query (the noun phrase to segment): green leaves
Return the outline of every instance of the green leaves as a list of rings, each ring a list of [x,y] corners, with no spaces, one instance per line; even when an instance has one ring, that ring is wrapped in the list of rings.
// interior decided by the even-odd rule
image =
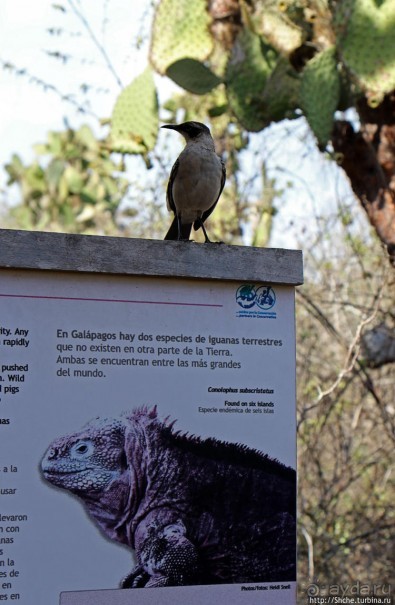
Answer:
[[[97,232],[112,233],[113,224],[111,220],[128,189],[128,181],[115,174],[123,170],[123,166],[111,159],[107,143],[97,139],[89,127],[85,125],[75,132],[70,128],[62,132],[49,132],[46,143],[34,146],[39,157],[30,165],[25,166],[16,154],[5,167],[9,177],[9,184],[17,183],[21,192],[22,203],[12,209],[12,213],[21,227],[28,229],[47,229],[77,232]]]
[[[368,99],[373,100],[376,105],[381,102],[384,95],[392,91],[395,87],[395,66],[394,55],[395,33],[395,0],[384,0],[380,3],[374,0],[344,0],[335,4],[333,22],[337,37],[336,42],[339,54],[347,69],[361,89],[367,93]]]
[[[151,69],[148,68],[121,92],[115,104],[111,120],[111,141],[112,149],[122,153],[145,154],[155,146],[159,126],[158,119],[158,106],[156,90]]]
[[[169,66],[166,71],[166,75],[172,79],[179,86],[192,93],[200,95],[206,94],[221,83],[221,79],[216,76],[211,70],[202,63],[194,59],[189,58],[185,58],[177,61]]]
[[[290,20],[284,12],[278,9],[278,3],[271,7],[266,2],[256,2],[249,8],[249,18],[254,32],[264,37],[276,50],[284,55],[288,55],[302,44],[304,35],[301,27]]]
[[[310,61],[307,64],[302,73],[301,90],[301,105],[309,124],[317,139],[320,149],[324,149],[331,136],[334,118],[334,113],[339,104],[341,84],[337,64],[336,52],[334,47],[331,47],[326,50],[319,53]]]
[[[264,44],[261,38],[245,28],[239,35],[234,45],[226,70],[225,78],[229,105],[240,123],[249,131],[259,131],[267,125],[267,120],[262,103],[262,93],[268,78],[276,62],[276,53],[272,48]]]
[[[333,4],[333,22],[328,6],[323,5],[313,11],[317,21],[310,21],[304,7],[290,3],[282,6],[273,1],[263,8],[259,2],[248,5],[242,2],[243,24],[230,50],[223,79],[218,77],[218,53],[214,52],[215,39],[210,31],[211,20],[205,0],[161,0],[156,8],[151,40],[150,57],[151,64],[158,73],[165,74],[186,91],[199,95],[207,95],[222,83],[226,94],[226,101],[206,112],[213,118],[231,113],[243,128],[252,132],[260,131],[273,121],[297,117],[297,109],[302,109],[321,149],[325,148],[331,136],[335,111],[341,106],[341,90],[351,90],[352,85],[346,77],[351,74],[354,81],[371,96],[381,99],[384,93],[395,87],[395,69],[392,58],[395,35],[395,0],[381,0],[379,7],[376,0],[343,0]],[[118,98],[113,111],[111,137],[113,149],[125,153],[137,153],[145,156],[155,145],[158,127],[157,100],[151,71],[147,70],[126,88]],[[304,42],[312,37],[318,39],[309,45]]]
[[[268,124],[272,121],[280,121],[285,118],[290,119],[297,117],[295,111],[299,106],[300,80],[299,74],[293,68],[285,58],[280,56],[265,85],[262,95],[262,105],[264,109],[264,113]]]
[[[157,72],[163,75],[168,67],[180,59],[191,58],[202,61],[208,58],[214,47],[214,42],[209,30],[211,19],[208,13],[206,0],[161,0],[156,10],[152,33],[150,55],[150,61]]]
[[[295,110],[299,105],[300,76],[290,64],[286,58],[280,55],[260,37],[245,29],[235,44],[226,71],[226,86],[229,104],[239,122],[249,131],[260,131],[272,122],[295,117]]]

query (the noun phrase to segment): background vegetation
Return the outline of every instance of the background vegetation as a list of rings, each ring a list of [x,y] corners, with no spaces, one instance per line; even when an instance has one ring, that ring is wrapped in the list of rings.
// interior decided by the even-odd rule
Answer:
[[[299,488],[299,574],[301,600],[308,583],[393,583],[394,541],[395,315],[394,311],[395,185],[395,0],[158,0],[148,6],[138,45],[149,39],[147,67],[124,86],[104,39],[90,22],[88,1],[67,0],[53,5],[55,26],[47,32],[54,41],[47,55],[64,70],[73,57],[65,51],[67,37],[84,38],[91,46],[92,56],[103,63],[119,88],[110,117],[95,114],[95,102],[101,83],[80,82],[78,94],[62,94],[50,79],[43,80],[7,59],[0,59],[4,71],[13,77],[28,78],[31,83],[62,99],[68,112],[78,124],[74,129],[67,120],[62,131],[45,133],[35,148],[35,160],[26,164],[16,152],[3,166],[9,183],[2,193],[2,227],[162,238],[169,222],[164,203],[166,180],[177,152],[170,148],[171,136],[158,138],[159,124],[196,119],[208,123],[227,165],[228,183],[208,228],[224,242],[260,246],[276,244],[304,249],[306,282],[297,292]],[[111,0],[104,1],[102,31],[111,15]],[[317,181],[324,183],[317,200]]]

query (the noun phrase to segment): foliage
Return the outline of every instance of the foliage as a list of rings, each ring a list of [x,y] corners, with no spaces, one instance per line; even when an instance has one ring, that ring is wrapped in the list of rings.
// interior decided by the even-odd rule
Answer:
[[[204,61],[213,50],[213,42],[208,29],[210,19],[206,9],[206,0],[163,0],[157,5],[152,31],[150,58],[152,64],[159,73],[163,74],[171,63],[186,57]]]
[[[241,125],[249,131],[260,131],[267,123],[267,117],[261,102],[261,95],[266,83],[276,64],[276,54],[271,47],[265,44],[262,39],[246,28],[239,35],[233,47],[226,69],[226,87],[229,106]]]
[[[169,121],[165,113],[166,103],[158,106],[156,84],[152,70],[167,76],[194,95],[192,103],[207,110],[194,112],[202,122],[208,121],[217,138],[219,151],[225,155],[230,180],[222,197],[231,199],[233,225],[230,233],[237,238],[250,232],[253,224],[253,211],[248,218],[249,202],[245,207],[234,197],[242,192],[238,182],[244,178],[239,169],[239,152],[249,146],[247,132],[260,132],[272,123],[305,116],[315,136],[320,150],[328,150],[349,176],[352,186],[382,241],[395,250],[395,233],[391,228],[394,204],[395,160],[390,162],[392,134],[382,131],[382,125],[392,124],[393,106],[390,95],[395,86],[395,60],[392,41],[395,37],[395,0],[283,0],[223,0],[219,1],[159,0],[153,6],[149,60],[151,64],[127,86],[123,87],[121,80],[103,44],[85,16],[82,4],[67,0],[66,4],[84,28],[96,51],[121,89],[110,117],[111,136],[108,142],[112,150],[127,154],[142,154],[148,168],[157,154],[155,149],[159,120]],[[350,123],[339,130],[338,112],[352,107],[359,111],[363,125],[368,122],[360,134],[366,145],[363,149]],[[170,115],[170,121],[180,121],[180,113],[187,115],[186,95],[177,95],[177,108]],[[54,48],[49,53],[63,63],[70,61],[70,53]],[[367,121],[360,109],[377,106],[377,113]],[[228,145],[232,138],[243,140],[242,146]],[[8,62],[6,68],[31,77],[22,70],[17,70]],[[265,187],[263,180],[255,192],[255,199]],[[357,175],[354,166],[364,164],[364,169]],[[76,105],[72,96],[60,95]],[[373,188],[371,173],[377,174]],[[256,174],[262,174],[261,167],[257,166]],[[253,232],[249,241],[257,241]],[[49,89],[61,93],[49,84]]]
[[[383,100],[383,96],[395,88],[395,68],[393,46],[395,31],[395,4],[393,0],[386,0],[379,2],[372,0],[343,0],[343,2],[333,2],[333,28],[336,35],[336,47],[340,58],[349,74],[351,74],[357,86],[366,93],[372,105],[376,106]]]
[[[260,131],[273,122],[305,115],[322,150],[329,144],[336,111],[355,106],[360,98],[366,98],[375,107],[395,88],[395,64],[391,41],[395,37],[394,0],[384,0],[378,7],[374,0],[288,0],[278,3],[273,1],[241,0],[235,11],[240,23],[231,45],[223,46],[214,36],[216,20],[207,10],[206,3],[174,0],[161,0],[157,5],[153,21],[150,48],[150,64],[160,74],[166,74],[181,86],[197,95],[205,95],[217,87],[225,91],[223,110],[231,122],[235,119],[247,131]],[[148,69],[122,91],[115,105],[112,117],[113,143],[115,148],[127,153],[147,153],[155,145],[158,120],[158,110],[152,77]]]
[[[180,3],[173,0],[162,0],[157,7],[152,32],[150,60],[153,66],[160,74],[166,73],[187,89],[191,91],[190,78],[196,82],[201,74],[212,74],[209,87],[191,86],[195,94],[205,94],[215,83],[215,74],[220,75],[216,85],[224,82],[230,111],[248,131],[262,130],[271,122],[297,116],[296,108],[303,111],[322,149],[329,143],[335,112],[339,109],[354,105],[360,97],[366,96],[375,107],[395,88],[395,65],[392,41],[395,36],[395,0],[385,0],[378,6],[374,0],[344,0],[338,1],[296,0],[279,3],[241,0],[239,10],[242,17],[242,24],[229,52],[225,74],[218,73],[218,43],[208,33],[208,24],[213,24],[203,2]],[[267,101],[284,89],[281,109],[274,109]],[[194,77],[189,69],[182,70],[180,61],[192,61],[189,68],[196,73]],[[347,94],[340,95],[340,85],[347,90]]]
[[[386,321],[394,321],[393,306],[395,284],[388,267],[383,267],[379,247],[364,237],[361,228],[349,223],[335,233],[330,225],[323,223],[321,232],[305,248],[306,285],[297,292],[297,343],[298,410],[299,518],[299,560],[300,603],[306,603],[306,586],[313,580],[319,585],[334,584],[373,583],[391,584],[393,578],[395,545],[394,540],[395,519],[393,501],[395,484],[393,455],[395,422],[393,367],[385,366],[372,370],[366,366],[362,344],[364,335],[374,326]],[[331,238],[325,241],[329,227],[332,231]]]
[[[378,4],[375,0],[286,0],[282,3],[271,0],[225,0],[215,3],[161,0],[156,7],[152,29],[150,59],[153,68],[160,74],[166,74],[181,86],[197,95],[208,95],[212,100],[217,90],[222,100],[216,111],[212,108],[202,119],[209,118],[213,127],[217,119],[227,117],[227,123],[249,132],[260,132],[273,122],[305,116],[321,151],[329,151],[349,176],[351,183],[379,237],[386,245],[395,265],[395,231],[390,227],[395,219],[394,201],[395,157],[392,144],[394,125],[392,92],[395,88],[395,55],[392,42],[395,38],[395,0],[384,0]],[[156,110],[147,111],[144,132],[129,119],[131,108],[118,102],[113,115],[113,130],[122,122],[128,138],[139,139],[137,150],[152,149],[153,142],[147,133],[154,131],[158,118]],[[361,136],[365,145],[363,149],[352,123],[337,121],[337,112],[355,108],[361,117]],[[355,174],[355,163],[371,164],[361,175]],[[138,116],[144,109],[142,91],[134,111]],[[367,115],[366,108],[378,108],[378,113]],[[137,91],[139,78],[131,86]],[[375,172],[374,184],[368,175]],[[218,36],[218,23],[223,28]],[[389,125],[391,133],[384,131]]]
[[[152,72],[149,68],[122,91],[116,102],[111,119],[111,148],[122,153],[138,153],[145,156],[154,147],[156,142],[158,129],[158,102]]]
[[[194,59],[188,58],[183,58],[170,65],[166,71],[166,75],[172,79],[177,84],[186,90],[195,94],[203,95],[209,92],[221,83],[221,79],[216,76],[213,72],[202,63]]]
[[[328,151],[345,171],[371,222],[395,261],[394,205],[395,155],[393,151],[395,68],[395,55],[392,42],[395,37],[395,0],[214,0],[208,3],[204,0],[161,0],[151,3],[153,14],[150,35],[149,59],[151,68],[147,68],[125,88],[101,38],[89,23],[82,4],[68,0],[53,7],[63,14],[72,13],[92,44],[95,52],[121,90],[111,115],[111,149],[130,154],[141,153],[148,167],[154,154],[159,120],[165,119],[164,106],[158,107],[155,81],[151,69],[172,79],[197,97],[195,102],[206,106],[204,96],[213,101],[206,113],[200,112],[201,121],[210,121],[214,131],[235,130],[240,133],[261,131],[274,122],[305,116],[321,150]],[[2,62],[3,68],[27,78],[71,103],[80,110],[94,114],[89,103],[83,103],[23,69],[18,69],[10,62]],[[357,122],[338,121],[339,113],[350,108],[358,112],[361,124],[359,132],[354,133]],[[69,49],[53,48],[46,53],[64,65],[72,59]],[[64,35],[62,26],[48,29],[54,38]],[[84,83],[81,87],[87,92],[97,90]],[[231,185],[225,195],[232,195],[236,190]],[[234,156],[228,159],[228,167],[235,165]],[[240,177],[237,167],[231,174]],[[357,174],[355,165],[364,166]],[[102,24],[103,33],[107,23]]]
[[[62,230],[66,232],[96,232],[108,234],[115,230],[114,217],[121,201],[126,194],[129,186],[126,179],[115,174],[124,172],[125,167],[122,160],[116,162],[111,156],[111,151],[106,141],[99,141],[89,127],[85,125],[75,131],[70,128],[62,132],[49,132],[46,143],[35,146],[37,158],[32,164],[25,166],[19,156],[15,153],[5,168],[9,176],[8,185],[18,184],[23,202],[12,210],[13,219],[20,227],[26,229],[53,230]]]
[[[337,62],[333,47],[319,53],[308,63],[303,71],[301,82],[301,104],[305,113],[309,118],[309,123],[317,138],[318,144],[324,148],[331,135],[333,124],[333,116],[338,106],[340,97],[340,76],[337,69]]]

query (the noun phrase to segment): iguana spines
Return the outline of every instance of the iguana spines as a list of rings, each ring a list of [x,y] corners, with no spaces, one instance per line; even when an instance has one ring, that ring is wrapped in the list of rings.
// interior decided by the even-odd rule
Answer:
[[[160,421],[156,409],[140,408],[117,419],[96,419],[74,434],[54,440],[41,463],[44,477],[56,486],[69,490],[81,498],[87,511],[107,537],[130,546],[135,552],[137,563],[122,585],[126,588],[201,584],[290,581],[295,579],[296,548],[296,471],[246,446],[177,434],[169,420]]]

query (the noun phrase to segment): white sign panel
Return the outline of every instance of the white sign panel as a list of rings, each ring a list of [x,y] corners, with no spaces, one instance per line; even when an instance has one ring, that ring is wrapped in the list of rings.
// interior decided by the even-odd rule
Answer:
[[[0,602],[17,601],[26,605],[122,605],[131,602],[141,605],[159,601],[163,604],[210,602],[215,598],[232,603],[264,603],[295,603],[296,526],[296,465],[294,287],[261,284],[16,271],[0,271]]]

